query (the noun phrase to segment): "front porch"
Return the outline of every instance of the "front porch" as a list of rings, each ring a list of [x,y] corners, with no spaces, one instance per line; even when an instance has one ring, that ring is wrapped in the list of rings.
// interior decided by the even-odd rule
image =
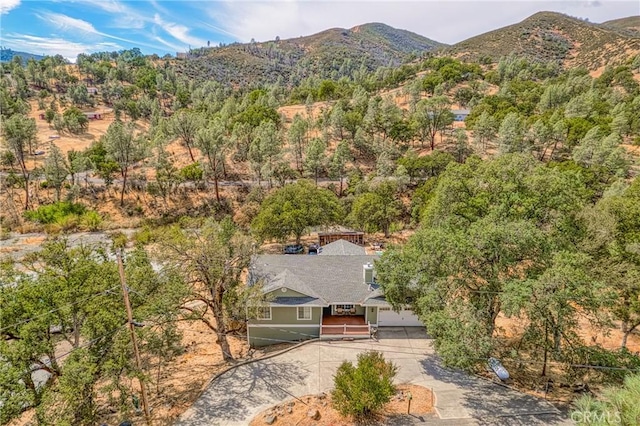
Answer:
[[[371,333],[369,324],[365,322],[365,319],[363,315],[353,315],[349,316],[343,315],[327,315],[322,317],[322,323],[320,333],[320,338],[342,338],[346,337],[357,338],[369,338]]]

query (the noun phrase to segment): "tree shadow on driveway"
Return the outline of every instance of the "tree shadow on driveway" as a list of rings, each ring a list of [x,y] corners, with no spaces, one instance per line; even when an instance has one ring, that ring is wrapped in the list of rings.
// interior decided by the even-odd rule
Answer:
[[[518,391],[494,382],[470,375],[458,370],[449,369],[442,366],[440,359],[435,355],[426,355],[420,363],[424,372],[428,377],[440,382],[450,384],[455,386],[443,386],[443,391],[436,390],[437,406],[453,406],[458,405],[465,408],[472,417],[482,425],[538,425],[571,424],[559,410],[547,401]]]
[[[260,411],[262,407],[267,407],[275,403],[293,396],[288,389],[305,386],[305,379],[310,373],[309,367],[297,362],[272,362],[265,360],[241,366],[231,370],[219,377],[209,385],[200,398],[181,417],[175,425],[205,425],[248,424],[251,418]]]

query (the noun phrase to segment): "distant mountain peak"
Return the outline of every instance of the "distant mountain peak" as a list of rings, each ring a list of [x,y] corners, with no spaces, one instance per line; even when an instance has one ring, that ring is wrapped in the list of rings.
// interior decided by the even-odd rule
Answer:
[[[454,54],[463,58],[476,59],[487,57],[495,60],[511,54],[535,60],[548,61],[555,61],[565,66],[584,66],[590,69],[596,69],[606,64],[622,62],[630,56],[640,52],[640,39],[631,34],[557,12],[541,11],[530,16],[518,23],[501,28],[467,39],[445,50],[445,54]]]
[[[0,62],[11,62],[14,57],[21,57],[23,62],[25,62],[30,59],[33,59],[37,61],[43,59],[44,56],[21,51],[16,51],[9,48],[0,48]]]
[[[412,32],[395,28],[381,23],[365,23],[349,29],[339,28],[331,28],[312,35],[275,41],[243,44],[237,43],[222,47],[203,50],[184,64],[184,72],[195,78],[205,72],[208,78],[240,85],[257,81],[273,82],[279,80],[296,81],[313,75],[320,78],[339,78],[363,67],[370,72],[382,66],[398,66],[419,54],[437,49],[445,45]]]

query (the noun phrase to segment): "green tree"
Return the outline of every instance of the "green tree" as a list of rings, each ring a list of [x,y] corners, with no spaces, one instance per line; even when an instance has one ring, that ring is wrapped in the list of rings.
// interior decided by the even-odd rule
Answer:
[[[507,316],[524,317],[529,318],[521,343],[521,347],[527,344],[531,345],[530,349],[536,352],[541,349],[543,353],[542,358],[541,376],[546,375],[550,349],[556,362],[567,359],[564,348],[570,349],[581,346],[579,318],[590,318],[595,322],[598,311],[604,304],[598,303],[598,295],[601,284],[593,279],[589,269],[590,263],[589,257],[583,253],[561,251],[556,253],[540,275],[525,281],[513,280],[505,285],[502,299],[503,307]]]
[[[62,116],[64,127],[70,132],[74,134],[78,134],[84,132],[88,129],[89,125],[89,121],[85,114],[78,108],[74,106],[65,110]],[[55,125],[55,117],[54,119],[54,127]]]
[[[7,149],[12,152],[19,166],[22,175],[25,192],[25,210],[29,209],[30,201],[29,192],[30,172],[27,167],[26,161],[28,155],[33,154],[37,146],[37,133],[35,120],[20,114],[15,114],[3,122],[2,128],[2,132]]]
[[[12,272],[11,279],[16,285],[0,287],[0,322],[3,326],[0,332],[0,370],[6,370],[10,374],[0,376],[0,390],[4,396],[7,389],[13,389],[7,406],[0,407],[0,415],[4,419],[13,417],[26,408],[35,407],[39,422],[46,424],[96,424],[98,394],[104,387],[117,390],[123,400],[128,399],[135,390],[130,388],[131,379],[136,375],[145,375],[134,366],[129,335],[123,325],[125,316],[116,266],[109,258],[107,251],[100,247],[83,246],[73,247],[65,239],[55,239],[44,242],[42,250],[25,258],[19,268],[24,272]],[[181,286],[168,272],[155,272],[145,252],[137,250],[128,255],[125,264],[126,283],[132,290],[131,301],[137,320],[150,326],[138,334],[143,358],[154,355],[147,348],[146,341],[151,337],[176,343],[178,339],[175,330],[166,326],[175,320],[177,302],[180,298]],[[36,385],[32,378],[34,366],[49,374],[49,379]],[[72,348],[64,357],[60,356],[59,346],[61,338]],[[124,412],[130,411],[127,407],[115,405],[109,408]],[[6,381],[18,378],[12,385]]]
[[[148,191],[153,195],[160,195],[163,201],[165,210],[168,208],[167,201],[168,198],[173,192],[183,178],[175,165],[171,155],[162,145],[156,148],[152,163],[155,171],[155,182],[149,185]]]
[[[390,228],[392,223],[398,219],[402,213],[402,205],[396,196],[396,185],[390,181],[384,181],[377,186],[372,192],[367,192],[360,195],[355,198],[348,219],[347,220],[367,232],[373,232],[382,231],[387,239],[390,235]]]
[[[246,306],[258,305],[247,301],[262,297],[258,286],[254,286],[247,290],[243,287],[244,274],[250,263],[253,253],[253,241],[245,235],[228,219],[218,223],[209,218],[201,228],[181,229],[175,225],[161,238],[161,258],[168,259],[169,267],[174,273],[183,277],[184,281],[190,283],[190,290],[180,305],[182,310],[188,312],[188,318],[201,321],[215,334],[225,361],[233,360],[233,356],[228,340],[228,334],[242,330],[244,323],[240,319],[246,316]]]
[[[48,124],[52,125],[50,124],[52,123],[56,113],[55,112],[53,109],[49,108],[45,110],[45,118]]]
[[[614,133],[607,136],[603,136],[601,129],[597,126],[589,130],[582,140],[579,145],[575,147],[572,153],[572,157],[577,163],[586,167],[602,167],[613,175],[622,176],[626,176],[628,169],[628,162],[626,156],[626,151],[620,146],[621,142],[620,136]]]
[[[472,157],[463,164],[449,165],[425,199],[427,203],[422,209],[421,228],[402,249],[388,251],[377,264],[378,277],[387,299],[396,307],[404,305],[408,298],[435,340],[435,346],[445,363],[462,368],[472,368],[480,358],[489,356],[496,342],[494,336],[496,318],[504,310],[505,292],[511,283],[537,279],[552,264],[553,252],[574,247],[579,241],[578,213],[587,200],[581,178],[572,172],[544,166],[531,156],[508,154],[486,162]],[[514,284],[513,291],[526,287]]]
[[[484,111],[475,122],[472,129],[473,131],[473,139],[477,150],[483,153],[486,151],[488,143],[494,140],[497,134],[497,125],[493,117],[486,111]]]
[[[339,366],[334,379],[335,388],[332,392],[332,401],[334,408],[344,416],[351,416],[360,419],[373,415],[384,407],[391,399],[395,392],[395,387],[393,383],[393,379],[397,373],[397,367],[390,361],[386,361],[380,352],[371,351],[358,354],[356,367],[351,362],[345,361]]]
[[[336,148],[331,158],[329,167],[332,178],[336,177],[340,180],[339,189],[339,196],[341,196],[343,192],[343,181],[347,171],[347,163],[353,159],[349,145],[346,141],[341,141]]]
[[[500,153],[505,153],[526,152],[523,122],[518,113],[512,112],[505,116],[498,130],[498,144]]]
[[[209,122],[208,127],[200,128],[196,134],[195,145],[200,151],[208,168],[208,175],[213,176],[216,199],[219,203],[220,199],[220,195],[218,181],[222,172],[227,144],[224,128],[219,119]]]
[[[135,136],[133,125],[125,126],[121,121],[115,121],[109,127],[104,137],[104,143],[105,149],[108,154],[118,166],[122,180],[122,187],[120,197],[120,206],[124,205],[124,195],[129,171],[133,164],[143,159],[146,153],[146,140],[141,136]]]
[[[467,157],[474,153],[469,143],[469,140],[466,132],[463,128],[459,128],[454,131],[452,136],[449,140],[449,149],[455,158],[457,162],[461,163],[465,161]]]
[[[181,110],[172,116],[169,122],[169,128],[170,132],[174,137],[178,137],[187,149],[192,162],[195,162],[195,158],[192,150],[196,136],[198,131],[203,125],[201,116],[194,111]]]
[[[436,135],[454,122],[454,116],[450,109],[450,102],[445,96],[437,96],[428,99],[424,99],[418,102],[413,118],[414,123],[423,144],[425,140],[429,140],[430,149],[434,151]]]
[[[342,209],[335,194],[328,190],[317,187],[309,181],[301,180],[295,183],[286,185],[282,188],[276,190],[265,199],[260,207],[260,211],[252,223],[252,231],[261,239],[274,239],[282,241],[293,235],[298,243],[305,230],[312,226],[329,225],[338,223],[342,217]]]
[[[622,334],[621,347],[626,348],[629,335],[640,327],[640,254],[637,248],[640,243],[640,180],[635,179],[631,185],[620,193],[603,197],[596,205],[583,211],[581,216],[586,224],[585,248],[594,258],[593,277],[607,284],[600,294],[601,299],[606,300],[608,310],[614,321],[619,323]]]
[[[50,145],[49,154],[45,161],[44,168],[45,176],[47,180],[47,183],[54,187],[56,191],[56,201],[60,201],[61,188],[69,173],[69,168],[67,163],[59,148],[55,144],[51,143]]]
[[[300,114],[296,114],[293,119],[293,121],[288,131],[288,138],[291,150],[295,159],[296,169],[301,174],[303,170],[304,158],[304,154],[306,150],[307,142],[307,133],[309,129],[309,125],[308,121],[301,117]]]
[[[272,182],[277,165],[280,161],[282,152],[282,142],[275,123],[271,121],[263,121],[254,131],[254,137],[249,148],[248,157],[253,171],[257,178],[259,184],[265,177],[268,181],[271,188]]]
[[[325,156],[326,146],[323,140],[319,138],[313,138],[307,148],[305,157],[304,168],[308,176],[313,177],[316,185],[317,186],[319,174],[323,171],[326,166],[326,154]]]

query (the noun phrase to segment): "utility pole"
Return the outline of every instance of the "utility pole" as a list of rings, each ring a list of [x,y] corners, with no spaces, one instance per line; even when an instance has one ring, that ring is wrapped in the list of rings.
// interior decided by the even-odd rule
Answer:
[[[135,356],[136,366],[139,372],[142,372],[142,367],[133,321],[132,309],[131,308],[128,289],[126,285],[122,256],[122,249],[118,249],[116,253],[120,279],[127,316],[129,328]],[[142,401],[146,421],[147,425],[151,425],[151,420],[149,408],[147,400],[146,389],[142,380],[138,377],[139,384],[141,389]]]

